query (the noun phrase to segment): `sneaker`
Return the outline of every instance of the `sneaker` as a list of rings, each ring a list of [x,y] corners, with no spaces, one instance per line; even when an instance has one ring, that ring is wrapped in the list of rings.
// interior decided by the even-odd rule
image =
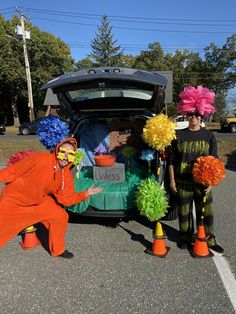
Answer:
[[[218,253],[222,253],[221,254],[225,251],[224,250],[220,245],[216,244],[212,246],[209,246],[209,249],[213,250]]]
[[[66,250],[61,254],[57,256],[59,257],[66,258],[66,259],[70,259],[74,257],[73,253],[70,252]]]

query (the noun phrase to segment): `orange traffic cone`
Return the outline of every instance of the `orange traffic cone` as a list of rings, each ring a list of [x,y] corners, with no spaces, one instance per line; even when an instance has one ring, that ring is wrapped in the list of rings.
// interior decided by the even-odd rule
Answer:
[[[24,250],[29,249],[36,246],[40,245],[41,243],[38,239],[35,232],[36,230],[37,229],[33,226],[29,226],[31,227],[27,227],[23,232],[24,233],[23,237],[23,241],[19,243]]]
[[[189,251],[193,257],[210,257],[215,255],[211,252],[209,250],[207,241],[208,237],[206,237],[205,230],[203,224],[203,222],[200,222],[200,224],[198,227],[198,232],[196,236],[194,236],[195,240],[193,249]]]
[[[166,238],[164,235],[161,223],[159,222],[157,222],[154,234],[153,236],[154,240],[152,247],[152,250],[148,249],[145,252],[149,254],[161,257],[165,257],[168,253],[170,249],[169,247],[166,247],[164,240]]]

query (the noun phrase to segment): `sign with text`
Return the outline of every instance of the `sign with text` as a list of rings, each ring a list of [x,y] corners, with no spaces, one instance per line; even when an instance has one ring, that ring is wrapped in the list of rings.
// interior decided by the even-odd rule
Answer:
[[[115,163],[113,166],[109,167],[103,167],[93,166],[93,180],[99,182],[106,182],[121,183],[125,181],[125,165],[121,163]]]

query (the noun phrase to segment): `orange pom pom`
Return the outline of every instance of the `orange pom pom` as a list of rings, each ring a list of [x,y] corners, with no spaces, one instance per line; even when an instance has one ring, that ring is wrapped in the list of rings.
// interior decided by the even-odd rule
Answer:
[[[224,163],[218,159],[212,156],[202,156],[197,158],[196,162],[194,164],[192,172],[194,181],[201,184],[205,186],[210,186],[208,185],[214,186],[218,185],[225,177],[225,170]]]

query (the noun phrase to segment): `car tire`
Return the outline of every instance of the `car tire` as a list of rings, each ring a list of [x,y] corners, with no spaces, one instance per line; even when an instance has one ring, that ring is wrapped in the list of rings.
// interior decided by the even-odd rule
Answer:
[[[30,133],[30,132],[29,128],[25,127],[23,129],[22,127],[21,134],[24,135],[29,135]]]
[[[236,124],[230,124],[230,132],[232,133],[236,133]]]

